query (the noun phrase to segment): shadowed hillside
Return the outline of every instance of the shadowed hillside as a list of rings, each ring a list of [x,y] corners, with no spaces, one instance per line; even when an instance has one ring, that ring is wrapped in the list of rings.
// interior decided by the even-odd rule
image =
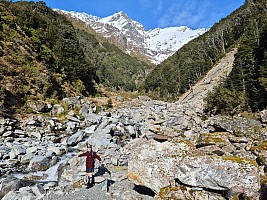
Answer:
[[[67,17],[56,12],[46,6],[44,2],[32,3],[34,2],[18,2],[14,3],[7,1],[3,1],[0,5],[1,12],[0,37],[0,89],[1,107],[10,110],[15,110],[22,107],[29,99],[46,101],[50,99],[55,100],[61,99],[65,97],[81,95],[86,96],[96,95],[98,85],[100,85],[117,90],[136,91],[145,78],[147,71],[150,67],[145,63],[138,60],[124,53],[114,45],[109,44],[107,40],[98,37],[90,32],[88,28],[77,22],[72,24]]]

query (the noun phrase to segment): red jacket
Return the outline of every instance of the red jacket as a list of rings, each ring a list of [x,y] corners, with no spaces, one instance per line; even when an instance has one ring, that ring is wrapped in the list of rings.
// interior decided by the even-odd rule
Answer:
[[[96,153],[96,152],[91,151],[93,152],[86,151],[86,152],[79,155],[77,156],[79,157],[86,156],[86,167],[89,168],[94,168],[95,158],[97,158],[100,162],[101,160],[101,159]]]

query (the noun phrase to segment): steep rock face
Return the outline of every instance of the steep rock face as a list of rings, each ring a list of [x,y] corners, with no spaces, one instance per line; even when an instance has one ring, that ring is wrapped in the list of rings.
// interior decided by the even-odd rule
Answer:
[[[114,15],[103,18],[101,18],[84,13],[61,11],[63,10],[56,10],[62,13],[69,15],[74,18],[78,19],[84,22],[94,29],[94,30],[102,35],[107,38],[111,38],[115,39],[119,46],[123,47],[125,52],[131,54],[145,56],[151,63],[158,64],[170,56],[174,53],[185,44],[191,40],[206,32],[208,30],[203,28],[199,29],[193,30],[185,26],[177,27],[162,28],[158,28],[151,30],[147,31],[143,25],[131,19],[123,12],[119,12],[114,14]]]

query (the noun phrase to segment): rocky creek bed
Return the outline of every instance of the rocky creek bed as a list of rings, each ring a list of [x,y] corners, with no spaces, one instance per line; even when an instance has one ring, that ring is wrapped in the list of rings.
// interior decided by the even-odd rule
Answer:
[[[241,198],[256,199],[265,199],[267,152],[266,126],[267,118],[267,111],[262,111],[257,118],[253,119],[236,116],[232,117],[224,116],[205,117],[200,106],[184,103],[169,103],[151,100],[147,97],[141,96],[130,101],[124,101],[122,97],[115,99],[122,107],[105,110],[96,109],[96,103],[79,97],[67,98],[60,104],[54,105],[42,102],[30,102],[26,105],[36,114],[21,118],[0,117],[0,198],[7,200],[14,199],[160,199],[235,199]],[[96,184],[93,189],[85,190],[86,175],[84,158],[78,158],[74,156],[86,150],[86,143],[92,144],[96,152],[100,155],[111,174],[106,173],[96,178]]]

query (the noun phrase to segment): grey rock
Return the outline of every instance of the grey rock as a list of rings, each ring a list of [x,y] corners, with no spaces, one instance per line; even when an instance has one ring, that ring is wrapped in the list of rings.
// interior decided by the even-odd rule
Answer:
[[[45,192],[43,186],[39,184],[37,184],[32,187],[32,191],[38,199],[42,198],[45,194]]]
[[[223,116],[216,116],[208,119],[208,125],[210,125],[221,130],[225,130],[231,133],[233,133],[237,136],[251,136],[260,133],[260,131],[262,127],[262,123],[259,121],[252,119],[245,118],[234,116],[235,117]]]
[[[127,179],[127,174],[128,174],[127,170],[127,166],[126,169],[118,172],[112,172],[111,175],[110,180],[112,180],[116,182],[119,182],[124,180]]]
[[[0,125],[5,125],[6,123],[6,119],[5,118],[0,116]]]
[[[21,155],[26,154],[26,148],[24,146],[20,145],[14,145],[10,153],[10,158],[13,159],[18,157],[18,155]]]
[[[82,107],[79,111],[79,112],[85,119],[91,111],[92,114],[92,112],[90,106],[88,103],[83,103]]]
[[[128,179],[138,185],[142,185],[150,188],[157,193],[159,193],[161,188],[168,186],[176,179],[177,179],[184,184],[193,187],[197,187],[206,188],[214,190],[229,190],[232,188],[237,187],[244,191],[247,196],[252,197],[257,193],[260,188],[259,166],[254,160],[230,156],[220,157],[215,155],[209,156],[194,148],[194,145],[188,141],[176,141],[160,143],[153,141],[148,141],[141,139],[137,139],[130,143],[125,149],[132,152],[129,157],[128,168]]]
[[[18,192],[14,192],[12,191],[10,192],[2,199],[7,200],[12,200],[14,197],[14,200],[36,200],[36,196],[31,192],[29,192],[22,194]]]
[[[4,135],[3,134],[6,130],[7,129],[3,126],[0,126],[0,136]]]
[[[30,147],[26,149],[26,153],[28,154],[29,153],[35,153],[38,149],[39,148],[32,146],[34,147]]]
[[[150,188],[157,193],[164,187],[169,186],[170,181],[174,181],[175,177],[176,169],[175,165],[189,152],[193,151],[195,149],[194,145],[190,142],[186,141],[186,142],[181,141],[176,143],[174,142],[168,142],[160,143],[153,140],[146,140],[141,138],[133,141],[124,147],[124,152],[130,151],[128,163],[128,179],[137,185],[141,185]]]
[[[50,160],[45,156],[35,156],[30,162],[28,168],[30,169],[28,170],[35,171],[42,171],[47,170],[50,166]]]
[[[11,151],[11,148],[6,146],[0,146],[0,153],[7,154]]]
[[[59,104],[55,104],[52,109],[51,113],[53,114],[51,115],[57,115],[61,114],[65,112],[65,109],[60,105]]]
[[[101,118],[99,115],[92,113],[88,113],[85,118],[85,120],[94,124],[96,124],[100,122]]]
[[[67,145],[72,146],[76,145],[78,143],[83,140],[83,139],[86,135],[87,134],[83,131],[79,131],[77,132],[73,135],[68,138],[67,141]]]
[[[118,165],[118,159],[114,157],[111,158],[111,163],[116,166]]]
[[[39,140],[42,138],[42,134],[40,132],[36,132],[35,131],[31,132],[27,132],[27,135],[31,137],[36,138]]]
[[[116,182],[109,187],[109,192],[110,196],[111,196],[115,199],[125,200],[136,199],[148,200],[152,200],[154,199],[153,196],[143,195],[134,190],[135,185],[128,180],[127,179],[119,182]]]
[[[48,108],[45,102],[39,101],[28,101],[26,104],[27,107],[32,109],[33,111],[37,113],[41,112],[45,112],[49,109]]]
[[[65,153],[66,153],[66,149],[63,147],[60,148],[55,146],[50,146],[46,149],[49,151],[52,151],[53,152],[57,155],[61,155]]]
[[[143,101],[141,102],[146,101],[150,101],[151,100],[148,96],[142,95],[144,96],[138,96],[138,100]]]
[[[16,119],[12,119],[9,118],[5,119],[5,124],[10,126],[14,126],[18,121]]]
[[[2,137],[7,138],[8,137],[12,137],[14,133],[13,131],[7,131],[3,133],[2,136]]]
[[[249,159],[243,159],[236,157],[222,157],[224,158],[213,156],[198,156],[190,157],[192,156],[187,156],[179,162],[179,165],[177,165],[176,177],[183,183],[191,186],[198,187],[207,188],[215,190],[228,190],[232,188],[237,187],[243,190],[245,194],[249,196],[253,196],[260,188],[259,175],[258,166],[256,162]],[[249,179],[246,177],[250,177]]]
[[[22,183],[20,179],[19,179],[11,176],[6,178],[2,180],[1,179],[0,188],[0,198],[2,198],[10,191],[17,191],[22,185]]]
[[[84,131],[88,134],[93,134],[96,128],[96,125],[92,125],[89,127],[87,127]]]
[[[80,123],[80,120],[78,116],[75,116],[67,115],[66,118],[67,119],[74,122]]]
[[[19,192],[20,194],[25,196],[32,192],[32,189],[28,186],[24,187],[23,187],[19,189]]]
[[[81,97],[77,96],[78,97],[73,97],[65,98],[64,97],[63,102],[68,104],[70,110],[71,109],[72,109],[76,107],[80,107],[81,105]]]
[[[260,112],[260,118],[261,122],[266,123],[267,123],[267,110],[264,110]]]
[[[49,149],[46,153],[46,157],[49,158],[51,158],[56,155],[56,153],[50,150]]]
[[[23,130],[15,129],[14,134],[19,135],[25,135],[25,132]]]
[[[78,122],[70,121],[69,120],[66,124],[66,132],[70,134],[74,133],[78,130],[79,124]]]
[[[40,126],[40,122],[34,119],[30,119],[26,121],[26,125],[33,126]]]
[[[130,135],[137,137],[137,134],[134,127],[132,126],[125,126],[125,129],[129,134]]]
[[[34,154],[30,153],[28,153],[22,156],[21,157],[20,159],[23,164],[29,163],[32,159],[34,156]]]

